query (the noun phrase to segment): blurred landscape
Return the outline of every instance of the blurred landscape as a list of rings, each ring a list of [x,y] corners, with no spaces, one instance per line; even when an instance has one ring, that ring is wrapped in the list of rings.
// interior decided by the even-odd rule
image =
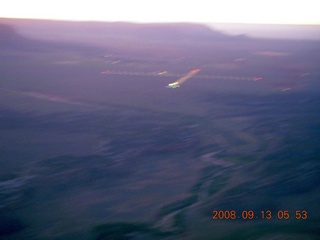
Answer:
[[[313,38],[253,38],[243,34],[230,35],[205,25],[185,23],[151,24],[47,21],[43,20],[0,19],[0,239],[47,239],[54,240],[77,239],[193,239],[319,239],[320,231],[320,141],[320,92],[320,41]],[[243,210],[254,210],[255,219],[212,219],[214,210],[235,210],[240,217]],[[202,70],[178,88],[170,89],[164,87],[177,80],[176,74],[186,74],[197,67]],[[290,219],[278,219],[277,211],[289,210]],[[272,219],[262,219],[261,210],[273,212]],[[307,211],[307,219],[296,219],[296,211]],[[251,78],[257,81],[238,80]]]

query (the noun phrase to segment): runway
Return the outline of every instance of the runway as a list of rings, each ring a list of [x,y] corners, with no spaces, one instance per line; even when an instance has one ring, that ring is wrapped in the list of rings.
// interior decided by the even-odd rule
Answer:
[[[102,71],[101,74],[114,75],[118,75],[137,76],[143,76],[162,77],[175,77],[179,78],[184,76],[186,75],[185,73],[181,74],[164,72],[137,72],[121,71],[117,71],[105,70],[107,71]],[[236,80],[251,81],[255,81],[262,80],[262,78],[260,77],[256,77],[236,76],[228,76],[208,75],[196,75],[192,78],[203,79],[223,80]]]

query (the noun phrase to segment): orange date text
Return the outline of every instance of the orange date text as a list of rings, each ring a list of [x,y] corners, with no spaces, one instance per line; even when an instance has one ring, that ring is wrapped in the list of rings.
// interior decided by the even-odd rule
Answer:
[[[283,210],[274,211],[268,210],[263,210],[259,212],[258,211],[250,210],[244,210],[240,211],[232,210],[213,210],[212,213],[212,219],[215,220],[232,220],[239,219],[246,220],[263,219],[270,220],[274,218],[274,219],[285,220],[291,219],[302,220],[306,220],[308,217],[308,211],[306,210],[293,210],[295,211]]]

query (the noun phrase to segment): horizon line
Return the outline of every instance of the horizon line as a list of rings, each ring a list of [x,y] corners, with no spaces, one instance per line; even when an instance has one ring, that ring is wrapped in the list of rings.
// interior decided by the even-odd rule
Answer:
[[[41,21],[63,22],[82,22],[113,23],[123,23],[144,24],[170,24],[179,23],[200,24],[204,25],[209,24],[233,24],[254,25],[276,25],[305,26],[319,26],[320,28],[320,23],[270,23],[260,22],[262,23],[256,22],[225,22],[221,21],[209,22],[205,22],[183,21],[145,21],[147,22],[142,21],[120,20],[110,20],[88,19],[84,20],[76,19],[63,19],[43,18],[39,18],[17,17],[4,17],[0,16],[0,21],[1,19],[14,20],[20,20]]]

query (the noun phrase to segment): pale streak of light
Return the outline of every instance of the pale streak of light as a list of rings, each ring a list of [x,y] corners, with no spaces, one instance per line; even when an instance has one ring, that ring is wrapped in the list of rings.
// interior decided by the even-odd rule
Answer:
[[[199,71],[201,71],[197,69],[197,70],[190,71],[187,75],[177,80],[176,83],[177,81],[180,86],[183,82],[184,82],[191,78],[192,77]]]
[[[190,71],[188,74],[180,78],[176,81],[167,85],[167,88],[175,88],[180,87],[180,83],[181,84],[187,80],[192,77],[198,72],[200,71],[200,69],[197,69]]]

